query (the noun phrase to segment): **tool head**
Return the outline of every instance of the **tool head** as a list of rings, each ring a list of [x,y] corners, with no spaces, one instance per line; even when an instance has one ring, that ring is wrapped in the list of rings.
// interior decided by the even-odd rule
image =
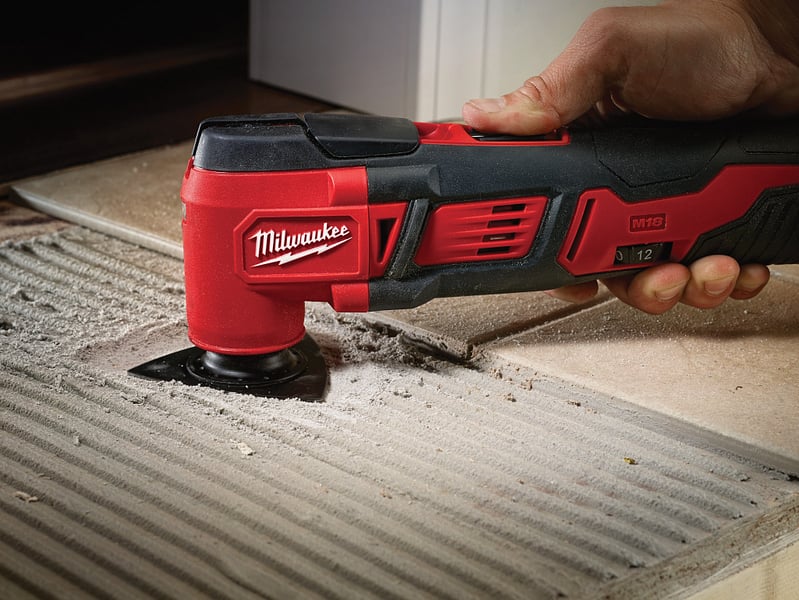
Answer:
[[[166,381],[177,381],[186,385],[210,387],[226,391],[249,394],[261,397],[294,398],[314,402],[323,400],[327,388],[328,376],[326,366],[320,348],[308,334],[297,345],[275,352],[255,355],[237,355],[223,354],[192,347],[152,360],[129,370],[130,374],[145,378]]]

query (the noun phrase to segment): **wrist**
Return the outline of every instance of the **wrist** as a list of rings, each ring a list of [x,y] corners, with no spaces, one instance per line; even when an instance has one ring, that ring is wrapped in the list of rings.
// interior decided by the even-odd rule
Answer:
[[[723,3],[736,10],[750,20],[769,44],[773,51],[794,64],[799,66],[799,3],[792,0],[725,0]]]

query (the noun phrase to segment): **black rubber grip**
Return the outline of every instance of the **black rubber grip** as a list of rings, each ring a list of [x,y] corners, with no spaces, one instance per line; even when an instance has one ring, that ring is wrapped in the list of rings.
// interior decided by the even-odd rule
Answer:
[[[799,263],[799,185],[766,190],[744,216],[710,232],[701,235],[695,245],[683,261],[689,263],[701,257],[716,254],[732,255],[741,263],[782,264]]]

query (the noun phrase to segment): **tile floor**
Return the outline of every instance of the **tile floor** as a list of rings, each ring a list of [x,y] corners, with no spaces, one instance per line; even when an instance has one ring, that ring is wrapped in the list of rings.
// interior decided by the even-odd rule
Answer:
[[[435,300],[415,309],[366,314],[364,318],[397,324],[412,336],[458,358],[468,358],[478,352],[486,352],[617,397],[625,401],[681,419],[738,442],[752,444],[785,467],[799,464],[799,371],[796,367],[799,350],[799,265],[772,266],[772,281],[763,293],[751,301],[728,301],[718,310],[704,311],[682,306],[659,317],[644,315],[603,293],[583,307],[558,301],[541,292]],[[181,251],[179,187],[192,144],[188,142],[120,157],[19,182],[13,188],[17,195],[37,209],[180,258]]]
[[[756,459],[793,474],[799,474],[799,368],[799,266],[773,266],[773,279],[765,291],[753,301],[726,303],[720,310],[702,311],[681,306],[661,317],[644,316],[602,292],[598,298],[582,306],[566,304],[541,293],[435,300],[416,309],[362,315],[367,320],[387,322],[426,344],[462,360],[504,360],[555,380],[614,397],[630,406],[660,413],[707,431],[708,442],[746,450]],[[75,222],[177,257],[180,253],[179,187],[191,145],[187,142],[66,170],[15,183],[13,190],[17,200],[43,213]],[[785,555],[797,567],[795,543]]]

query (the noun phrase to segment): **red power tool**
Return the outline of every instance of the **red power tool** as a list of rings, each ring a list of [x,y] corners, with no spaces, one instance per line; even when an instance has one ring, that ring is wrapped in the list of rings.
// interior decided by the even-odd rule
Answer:
[[[211,118],[201,122],[182,187],[186,305],[191,347],[132,369],[133,374],[267,396],[322,400],[328,375],[320,350],[304,329],[304,302],[327,301],[337,311],[365,311],[415,307],[437,297],[541,290],[636,270],[664,261],[689,262],[709,254],[728,254],[743,263],[783,264],[799,262],[799,119],[772,121],[734,120],[700,124],[635,120],[600,129],[563,129],[548,135],[525,138],[480,133],[460,124],[417,123],[401,118],[331,114],[273,114]]]

